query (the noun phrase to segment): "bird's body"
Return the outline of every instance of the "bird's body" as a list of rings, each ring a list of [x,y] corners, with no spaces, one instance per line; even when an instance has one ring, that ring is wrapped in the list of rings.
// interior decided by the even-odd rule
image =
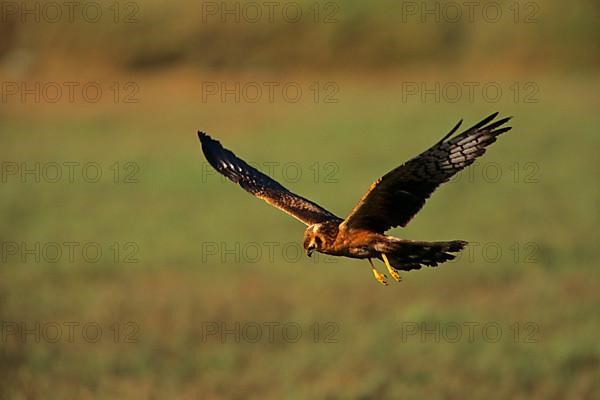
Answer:
[[[304,238],[304,249],[310,252],[315,251],[326,254],[336,256],[342,256],[361,259],[370,258],[381,258],[380,253],[392,254],[399,248],[414,246],[427,246],[435,248],[454,247],[461,247],[467,243],[462,241],[440,242],[426,242],[406,240],[391,236],[363,229],[349,229],[339,225],[332,221],[312,225],[306,228]]]
[[[303,246],[309,256],[315,251],[325,254],[360,259],[370,259],[375,258],[394,266],[388,268],[391,275],[400,280],[395,270],[405,270],[420,269],[422,265],[436,266],[440,263],[453,259],[455,256],[449,253],[460,251],[468,242],[458,240],[446,242],[428,242],[407,240],[363,229],[349,229],[335,221],[326,222],[312,225],[305,229]],[[376,278],[384,283],[386,279],[375,273]],[[382,256],[386,255],[387,259]]]
[[[353,258],[375,258],[379,256],[375,248],[386,240],[386,235],[372,232],[362,229],[358,229],[350,231],[342,227],[334,221],[329,221],[309,226],[305,231],[303,247],[311,254],[314,251],[334,256],[343,256]]]
[[[369,189],[346,218],[342,219],[312,202],[291,192],[275,181],[249,165],[204,133],[198,132],[204,154],[211,165],[221,173],[250,193],[293,216],[308,226],[305,231],[303,245],[309,256],[315,251],[330,255],[369,260],[374,276],[380,282],[386,285],[385,276],[374,268],[371,259],[383,260],[392,278],[399,281],[398,269],[407,271],[427,266],[434,266],[455,258],[454,254],[462,250],[467,242],[459,240],[436,242],[415,241],[402,239],[387,235],[385,231],[396,226],[405,226],[422,207],[427,199],[439,185],[445,182],[484,153],[487,146],[495,141],[497,136],[512,128],[501,126],[510,119],[505,118],[492,122],[497,115],[496,113],[458,135],[448,140],[460,125],[462,120],[441,140],[428,150],[378,179]]]

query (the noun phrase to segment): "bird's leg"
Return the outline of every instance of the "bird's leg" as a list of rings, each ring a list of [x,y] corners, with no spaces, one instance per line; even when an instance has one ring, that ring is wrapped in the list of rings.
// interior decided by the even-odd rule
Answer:
[[[378,271],[376,269],[372,261],[371,262],[371,258],[368,258],[368,260],[371,266],[375,279],[380,283],[386,286],[388,285],[388,284],[385,278],[386,278],[386,276]]]
[[[402,279],[401,277],[391,265],[387,257],[384,253],[381,253],[381,255],[386,266],[390,274],[395,280],[399,282],[403,280]]]

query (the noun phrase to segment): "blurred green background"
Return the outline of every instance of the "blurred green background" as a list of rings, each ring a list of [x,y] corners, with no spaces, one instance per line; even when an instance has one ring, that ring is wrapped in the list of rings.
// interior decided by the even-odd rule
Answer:
[[[81,2],[70,14],[65,3],[0,1],[0,150],[2,155],[0,257],[0,398],[286,398],[579,399],[600,397],[598,230],[599,212],[600,35],[598,2],[504,1],[469,6],[461,2],[271,2]],[[383,288],[374,280],[365,261],[319,257],[314,261],[299,253],[304,226],[221,179],[208,168],[197,143],[196,130],[203,129],[292,189],[344,217],[374,179],[438,141],[462,117],[468,126],[496,110],[513,117],[513,130],[498,141],[478,164],[438,191],[407,229],[392,230],[392,235],[423,240],[465,239],[473,243],[460,259],[437,268],[402,274],[405,281]],[[268,323],[276,328],[269,338]]]

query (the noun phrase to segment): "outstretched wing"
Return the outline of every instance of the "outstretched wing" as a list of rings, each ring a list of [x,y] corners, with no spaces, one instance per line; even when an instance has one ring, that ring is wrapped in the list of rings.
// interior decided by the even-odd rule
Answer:
[[[264,200],[268,203],[294,217],[307,225],[323,222],[329,220],[343,220],[312,202],[291,192],[277,182],[240,159],[232,152],[221,145],[219,141],[213,139],[204,132],[198,132],[203,152],[209,163],[219,172],[235,183],[239,184],[242,188],[255,196]]]
[[[431,148],[388,173],[381,178],[374,182],[343,223],[346,227],[367,229],[382,233],[395,226],[400,226],[404,227],[423,206],[425,202],[439,185],[447,181],[458,172],[474,162],[476,158],[484,154],[487,146],[496,141],[496,137],[512,128],[504,125],[511,117],[505,118],[492,122],[498,115],[497,111],[472,127],[451,139],[446,140],[461,126],[462,118],[450,132]]]

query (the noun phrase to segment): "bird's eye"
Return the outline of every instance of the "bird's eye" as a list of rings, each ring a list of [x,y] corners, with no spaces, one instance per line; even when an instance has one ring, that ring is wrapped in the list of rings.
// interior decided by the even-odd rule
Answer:
[[[315,237],[315,244],[316,244],[318,248],[320,248],[322,243],[321,238],[317,237]]]

